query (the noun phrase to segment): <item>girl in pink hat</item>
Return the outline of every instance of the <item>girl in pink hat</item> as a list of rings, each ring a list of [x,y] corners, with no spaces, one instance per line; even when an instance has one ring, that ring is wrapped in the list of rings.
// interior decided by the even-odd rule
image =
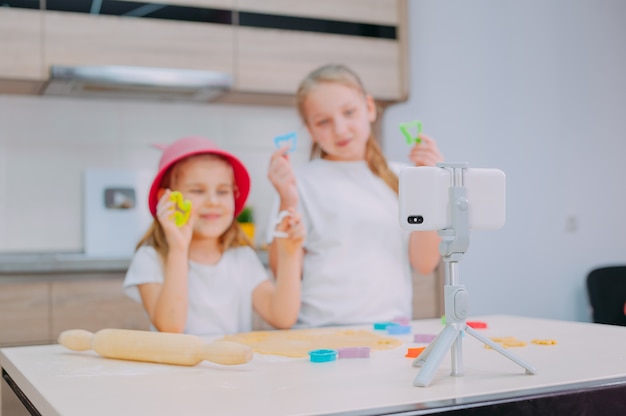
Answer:
[[[401,229],[398,219],[398,175],[402,164],[387,162],[371,130],[377,115],[374,99],[366,91],[357,75],[343,65],[327,65],[312,72],[302,81],[296,94],[297,108],[313,142],[311,161],[293,170],[285,149],[279,149],[272,156],[267,174],[278,193],[277,210],[297,206],[306,229],[306,237],[303,243],[302,302],[298,325],[311,327],[341,324],[363,324],[412,316],[412,285],[411,266],[423,274],[431,273],[440,261],[437,231],[409,233]],[[416,165],[434,166],[443,159],[433,139],[420,134],[421,143],[413,145],[409,158]],[[283,267],[278,249],[281,241],[274,239],[270,247],[270,267]]]
[[[235,219],[243,208],[250,190],[250,177],[245,167],[235,156],[216,147],[210,140],[195,136],[180,139],[163,149],[158,171],[149,192],[149,207],[155,221],[139,243],[126,275],[124,286],[127,295],[142,303],[155,330],[199,335],[243,332],[251,330],[253,309],[268,323],[277,328],[289,328],[296,322],[300,304],[300,260],[304,231],[299,214],[290,208],[290,214],[278,225],[278,229],[285,237],[276,242],[281,265],[276,272],[276,281],[269,279],[266,271]],[[178,226],[175,221],[176,203],[171,197],[172,191],[178,191],[192,203],[187,223]]]

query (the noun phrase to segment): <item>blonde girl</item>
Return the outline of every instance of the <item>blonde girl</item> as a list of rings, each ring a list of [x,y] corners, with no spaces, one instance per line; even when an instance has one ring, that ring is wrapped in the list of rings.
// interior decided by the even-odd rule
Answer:
[[[159,331],[200,335],[233,333],[251,330],[252,310],[256,310],[263,319],[276,328],[290,328],[296,320],[300,304],[300,254],[304,230],[297,213],[290,208],[291,216],[282,221],[278,228],[286,235],[277,244],[281,266],[277,268],[276,282],[269,279],[265,269],[235,219],[244,206],[250,187],[250,178],[245,166],[233,155],[216,147],[209,139],[193,136],[180,139],[163,149],[158,171],[149,192],[149,207],[155,221],[138,245],[125,279],[124,288],[129,296],[142,303],[154,329]],[[179,191],[192,205],[188,221],[180,227],[175,222],[176,202],[171,199],[171,191]]]
[[[306,230],[302,253],[302,301],[298,326],[315,326],[368,323],[412,316],[411,266],[423,274],[432,272],[440,260],[438,249],[439,238],[436,232],[405,232],[400,228],[398,220],[398,175],[401,164],[387,162],[372,132],[372,125],[377,115],[374,99],[366,92],[358,76],[344,65],[328,65],[311,72],[301,83],[296,93],[298,111],[313,140],[311,161],[293,170],[285,149],[279,149],[272,156],[268,171],[268,177],[278,193],[277,210],[297,206]],[[421,143],[413,146],[409,158],[416,165],[433,165],[443,160],[434,140],[422,134]],[[270,252],[271,268],[281,267],[281,261],[278,255],[278,240],[272,240]]]

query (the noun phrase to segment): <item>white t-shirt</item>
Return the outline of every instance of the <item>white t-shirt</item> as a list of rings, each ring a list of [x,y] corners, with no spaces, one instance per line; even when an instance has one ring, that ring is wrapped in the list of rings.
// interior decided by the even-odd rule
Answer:
[[[307,233],[304,245],[306,252],[303,265],[302,304],[297,326],[302,327],[369,323],[412,316],[412,284],[408,250],[409,233],[400,228],[398,217],[398,196],[382,179],[372,173],[365,161],[341,162],[317,159],[295,169],[299,199],[299,207]],[[389,164],[392,171],[399,172],[401,164]],[[278,208],[277,200],[274,211],[275,215]]]
[[[224,334],[250,331],[252,324],[252,292],[257,285],[268,278],[267,272],[253,249],[248,246],[227,249],[216,265],[207,265],[189,261],[188,286],[188,313],[184,333],[197,335]],[[124,291],[132,299],[141,302],[137,285],[148,283],[160,283],[164,281],[163,265],[155,249],[150,246],[142,246],[134,255],[124,280]]]

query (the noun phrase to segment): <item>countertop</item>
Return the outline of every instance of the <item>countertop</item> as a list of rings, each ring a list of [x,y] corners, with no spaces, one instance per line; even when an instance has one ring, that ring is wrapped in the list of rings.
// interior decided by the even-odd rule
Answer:
[[[105,272],[124,272],[128,268],[131,258],[105,257],[92,257],[79,252],[55,253],[50,253],[28,253],[0,254],[0,275],[31,274],[60,273]],[[268,261],[268,255],[266,250],[257,249],[256,251],[263,264],[267,267]]]
[[[581,402],[579,407],[571,407],[577,392],[626,385],[626,351],[623,347],[626,327],[496,315],[471,318],[487,322],[489,327],[479,332],[486,337],[514,336],[528,343],[525,347],[511,348],[511,352],[535,366],[537,374],[529,375],[518,365],[470,336],[463,337],[464,377],[450,377],[451,361],[449,350],[445,353],[429,387],[413,387],[413,381],[419,371],[405,355],[408,347],[415,346],[410,335],[398,336],[405,344],[394,349],[373,352],[369,359],[345,359],[324,363],[312,363],[304,358],[292,359],[255,353],[253,362],[236,366],[222,366],[206,361],[191,367],[106,359],[91,351],[73,352],[58,345],[0,348],[0,365],[37,410],[46,415],[169,415],[173,414],[202,415],[209,413],[233,416],[256,414],[279,415],[366,415],[399,413],[415,415],[503,403],[546,395],[562,399],[549,402],[553,406],[565,403],[570,407],[560,412],[550,408],[536,407],[550,414],[570,413],[575,408],[581,413],[595,404]],[[430,319],[411,322],[412,333],[438,333],[443,328],[439,320]],[[535,338],[557,340],[557,345],[536,345],[529,342]],[[623,403],[618,395],[617,403]]]

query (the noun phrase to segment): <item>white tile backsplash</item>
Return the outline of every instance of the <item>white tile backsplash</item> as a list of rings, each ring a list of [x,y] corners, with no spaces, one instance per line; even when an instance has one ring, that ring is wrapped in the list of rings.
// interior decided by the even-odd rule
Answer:
[[[249,202],[256,210],[258,243],[264,234],[274,191],[267,177],[269,158],[274,149],[273,137],[298,129],[298,151],[291,155],[294,165],[308,160],[310,142],[294,109],[286,107],[272,107],[174,103],[161,103],[0,95],[0,252],[83,251],[83,201],[82,178],[85,170],[90,168],[155,170],[161,153],[150,145],[157,143],[169,143],[184,135],[202,135],[212,139],[222,147],[236,154],[248,166],[253,182]]]
[[[147,204],[149,188],[153,178],[153,171],[133,169],[85,169],[83,177],[83,245],[85,254],[95,257],[131,257],[138,242],[153,221]],[[124,209],[107,207],[105,194],[107,190],[111,191],[116,188],[131,191],[128,200],[131,204]],[[117,195],[125,195],[118,192]]]

